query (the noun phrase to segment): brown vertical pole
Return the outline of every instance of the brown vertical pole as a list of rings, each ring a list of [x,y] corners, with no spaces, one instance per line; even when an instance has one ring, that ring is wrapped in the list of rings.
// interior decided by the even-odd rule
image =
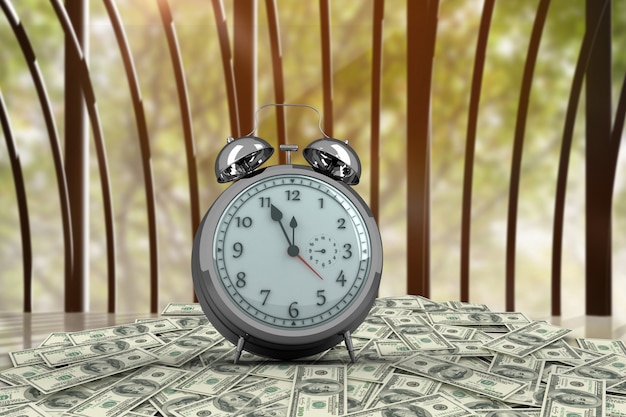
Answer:
[[[81,63],[77,56],[70,52],[72,38],[66,35],[65,74],[65,169],[67,180],[72,227],[72,237],[74,244],[74,254],[71,274],[66,276],[65,289],[65,312],[80,312],[88,309],[88,287],[89,245],[89,210],[88,205],[89,183],[89,158],[88,129],[86,111],[80,79],[81,74],[80,67]],[[85,56],[88,50],[86,31],[86,25],[88,17],[88,2],[84,0],[66,0],[65,6],[77,39]]]
[[[320,19],[321,41],[322,74],[323,96],[323,128],[326,134],[332,137],[334,135],[333,130],[334,121],[333,118],[333,75],[332,56],[331,33],[330,0],[320,0]]]
[[[407,253],[407,293],[429,297],[430,293],[430,183],[431,97],[432,69],[437,27],[439,0],[407,1]]]
[[[240,128],[240,134],[245,135],[254,130],[256,102],[256,62],[257,0],[234,0],[234,35],[233,63]]]
[[[461,232],[460,295],[460,301],[469,301],[470,295],[470,251],[472,196],[474,161],[479,106],[487,46],[495,0],[485,0],[480,24],[475,56],[469,105],[467,131],[467,135],[464,166],[462,211]]]
[[[372,87],[371,110],[371,137],[370,150],[371,154],[370,183],[370,208],[375,219],[379,221],[380,191],[380,128],[382,77],[384,9],[385,5],[383,0],[375,0],[373,7],[372,61]]]
[[[612,310],[611,283],[612,278],[611,269],[612,250],[611,246],[612,208],[611,189],[612,179],[610,150],[611,130],[611,58],[611,1],[607,0],[607,5],[595,0],[586,0],[586,18],[587,30],[594,30],[597,26],[597,31],[586,73],[586,225],[586,315],[606,316],[611,315]]]

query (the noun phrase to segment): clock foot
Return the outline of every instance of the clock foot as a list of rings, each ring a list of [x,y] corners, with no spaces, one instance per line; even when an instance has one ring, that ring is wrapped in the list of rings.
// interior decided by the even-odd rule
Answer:
[[[350,357],[352,363],[355,363],[356,361],[353,344],[352,345],[351,335],[350,331],[346,331],[343,335],[344,337],[344,341]]]
[[[240,336],[237,343],[235,355],[234,360],[234,364],[237,364],[242,353],[245,342],[245,340],[243,336]]]

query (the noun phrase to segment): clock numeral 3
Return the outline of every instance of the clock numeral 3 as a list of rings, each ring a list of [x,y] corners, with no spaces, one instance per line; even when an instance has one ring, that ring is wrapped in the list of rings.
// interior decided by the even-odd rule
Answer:
[[[346,243],[346,244],[343,245],[345,252],[343,256],[344,259],[348,259],[352,257],[351,244]]]

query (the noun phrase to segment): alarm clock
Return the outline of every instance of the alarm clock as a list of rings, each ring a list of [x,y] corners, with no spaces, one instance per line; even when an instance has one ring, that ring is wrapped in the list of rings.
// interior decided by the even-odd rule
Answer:
[[[216,160],[216,175],[218,182],[233,182],[215,201],[203,218],[195,235],[192,253],[192,273],[195,292],[202,309],[213,326],[228,340],[237,345],[234,362],[238,361],[243,350],[282,361],[321,353],[344,340],[351,360],[356,361],[350,335],[365,319],[376,298],[381,278],[383,253],[380,233],[369,207],[351,186],[358,183],[360,174],[360,160],[347,142],[327,137],[314,141],[304,149],[303,156],[311,166],[291,164],[291,152],[298,150],[295,145],[283,145],[280,150],[287,152],[287,164],[259,168],[273,153],[273,148],[263,139],[252,135],[235,139],[230,138]]]

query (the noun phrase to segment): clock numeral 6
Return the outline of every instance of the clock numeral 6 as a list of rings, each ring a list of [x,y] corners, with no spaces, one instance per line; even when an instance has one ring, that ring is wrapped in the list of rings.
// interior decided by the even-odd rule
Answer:
[[[291,318],[295,318],[298,317],[299,313],[299,310],[296,308],[297,302],[294,302],[289,305],[288,312]]]
[[[245,282],[246,276],[247,275],[243,272],[238,272],[237,275],[237,280],[235,285],[239,288],[242,288],[246,286],[246,280]]]

